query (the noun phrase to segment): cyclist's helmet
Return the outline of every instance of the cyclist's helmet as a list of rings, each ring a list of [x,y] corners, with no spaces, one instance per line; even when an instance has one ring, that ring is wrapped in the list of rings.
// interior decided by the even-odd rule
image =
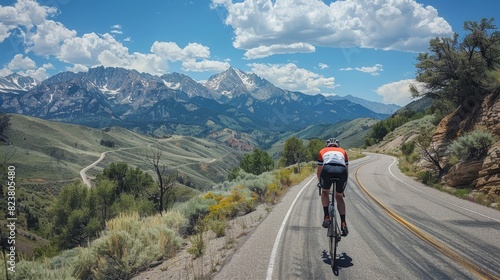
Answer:
[[[335,138],[330,138],[326,141],[325,146],[327,147],[331,146],[338,147],[340,146],[340,141]]]

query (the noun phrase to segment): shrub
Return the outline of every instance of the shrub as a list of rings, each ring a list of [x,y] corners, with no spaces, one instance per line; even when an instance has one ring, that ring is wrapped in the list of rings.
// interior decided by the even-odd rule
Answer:
[[[184,228],[184,233],[189,234],[194,234],[194,228],[197,222],[202,219],[208,214],[209,210],[209,206],[218,203],[212,199],[206,199],[201,196],[197,196],[182,204],[175,209],[182,213],[187,220],[187,222]]]
[[[489,148],[494,142],[493,136],[490,132],[482,131],[474,131],[464,135],[456,139],[450,146],[453,155],[457,157],[459,160],[464,161],[480,160],[486,156]]]
[[[50,263],[44,262],[21,261],[16,264],[15,273],[9,273],[9,279],[14,280],[22,280],[26,279],[37,280],[44,280],[48,279],[61,280],[65,280],[78,279],[71,275],[73,274],[71,268],[67,266],[58,268],[53,267]],[[2,276],[5,277],[5,269],[0,269]]]
[[[202,221],[201,221],[197,223],[196,228],[196,234],[192,235],[189,239],[191,244],[191,248],[188,248],[188,252],[192,254],[196,258],[200,257],[204,253],[206,246],[203,235],[207,228],[204,222]]]
[[[172,256],[178,251],[181,246],[182,240],[176,232],[185,221],[179,218],[179,213],[171,211],[162,215],[162,217],[156,216],[141,219],[137,213],[121,215],[117,218],[111,220],[106,223],[107,231],[103,232],[102,236],[91,244],[92,254],[85,250],[81,250],[80,260],[77,262],[78,266],[76,269],[80,276],[88,275],[91,271],[93,278],[101,279],[127,279],[135,272],[141,270],[150,263],[163,258],[167,258]],[[90,256],[95,256],[92,261]]]
[[[252,211],[255,209],[256,201],[258,201],[258,195],[256,195],[247,188],[243,186],[236,186],[230,191],[226,193],[221,195],[217,195],[211,192],[205,194],[202,198],[216,202],[208,206],[208,215],[205,217],[208,219],[221,219],[223,220],[232,218],[236,216],[241,212],[247,213]]]
[[[418,180],[427,185],[431,185],[437,182],[437,178],[432,172],[428,171],[419,171],[417,174],[417,176]]]
[[[227,221],[224,219],[207,219],[205,222],[207,223],[207,227],[211,230],[216,234],[216,237],[220,237],[225,236],[226,230],[226,229],[228,226]]]
[[[415,148],[415,143],[414,141],[411,141],[403,143],[401,147],[401,152],[402,150],[403,155],[408,156],[412,154]]]

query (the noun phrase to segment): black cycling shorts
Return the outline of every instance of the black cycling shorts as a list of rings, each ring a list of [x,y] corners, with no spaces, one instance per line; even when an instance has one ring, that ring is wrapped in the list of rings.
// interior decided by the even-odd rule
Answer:
[[[336,184],[336,193],[343,193],[346,187],[348,176],[346,167],[341,165],[329,165],[324,165],[320,175],[321,183],[323,189],[330,189],[334,183],[329,179],[334,178],[339,178]]]

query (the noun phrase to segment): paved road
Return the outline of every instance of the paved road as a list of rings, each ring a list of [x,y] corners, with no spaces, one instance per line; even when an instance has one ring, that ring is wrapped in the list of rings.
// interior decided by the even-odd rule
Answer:
[[[214,279],[493,279],[500,278],[500,211],[478,205],[435,190],[413,181],[399,172],[395,159],[389,156],[370,154],[367,158],[351,162],[350,177],[346,194],[347,216],[350,232],[348,237],[342,239],[337,252],[339,267],[333,272],[330,266],[330,257],[327,252],[326,232],[320,225],[322,213],[314,176],[292,188],[255,231],[248,238],[243,245],[227,262]]]

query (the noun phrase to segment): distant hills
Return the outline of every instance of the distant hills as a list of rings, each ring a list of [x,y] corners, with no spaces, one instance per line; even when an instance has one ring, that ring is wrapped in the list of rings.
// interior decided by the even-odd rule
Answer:
[[[44,119],[84,125],[96,128],[119,126],[143,133],[160,136],[167,135],[189,135],[199,137],[206,137],[211,134],[226,129],[247,133],[258,131],[264,132],[265,136],[255,140],[262,144],[268,143],[272,135],[290,131],[296,131],[315,124],[330,124],[345,120],[351,120],[361,118],[372,118],[378,120],[388,117],[398,106],[372,102],[349,96],[345,98],[319,95],[311,95],[280,89],[268,81],[254,74],[249,74],[234,68],[230,68],[209,78],[205,84],[198,83],[187,75],[172,73],[156,76],[122,68],[97,67],[81,73],[63,72],[37,83],[34,79],[14,74],[0,78],[0,112],[15,113]]]
[[[15,114],[11,114],[10,119],[10,126],[4,133],[3,141],[0,141],[0,158],[11,155],[8,163],[16,167],[18,173],[18,184],[38,186],[55,192],[59,191],[60,186],[68,184],[74,180],[80,180],[80,171],[98,159],[102,152],[107,152],[105,158],[94,168],[87,172],[87,176],[94,177],[112,162],[125,162],[132,167],[138,167],[145,171],[152,170],[147,158],[151,158],[153,151],[161,150],[163,155],[162,161],[165,165],[177,168],[184,185],[200,190],[207,189],[213,185],[225,180],[228,172],[239,164],[243,151],[219,144],[209,140],[187,136],[175,136],[164,138],[155,138],[118,127],[103,129],[98,129],[72,124],[51,121]],[[103,142],[112,143],[111,147],[102,144]]]

